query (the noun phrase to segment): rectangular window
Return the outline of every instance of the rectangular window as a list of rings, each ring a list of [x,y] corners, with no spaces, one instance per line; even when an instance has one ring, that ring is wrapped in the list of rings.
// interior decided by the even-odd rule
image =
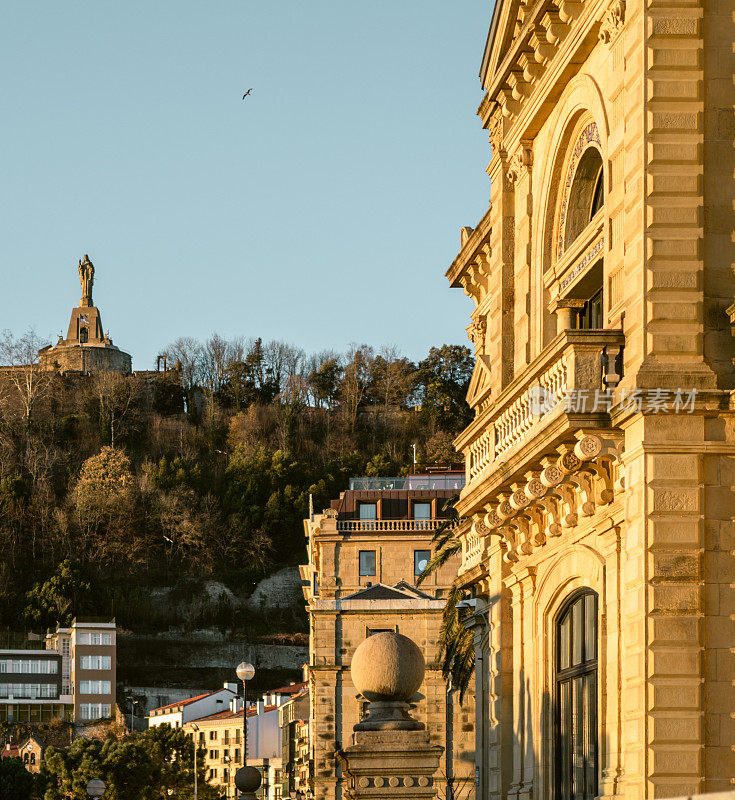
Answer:
[[[398,625],[394,628],[387,628],[389,629],[381,628],[366,628],[366,638],[376,634],[385,632],[394,633],[398,633]]]
[[[377,503],[359,503],[359,516],[360,520],[377,520]]]
[[[417,576],[421,574],[427,566],[431,556],[431,552],[428,550],[414,550],[414,575]]]
[[[359,551],[359,572],[360,576],[376,576],[376,554],[374,550],[370,550],[368,551]]]
[[[80,683],[80,688],[79,690],[81,694],[111,694],[111,681],[98,681],[82,680]]]
[[[91,670],[109,670],[111,667],[111,656],[89,655],[85,655],[81,657],[81,668]]]
[[[78,644],[83,645],[111,645],[111,633],[83,632],[78,635]]]
[[[413,504],[413,520],[430,520],[432,515],[431,512],[431,502],[421,502],[415,501]]]
[[[80,709],[80,716],[82,720],[93,720],[110,717],[111,707],[109,704],[81,704]]]

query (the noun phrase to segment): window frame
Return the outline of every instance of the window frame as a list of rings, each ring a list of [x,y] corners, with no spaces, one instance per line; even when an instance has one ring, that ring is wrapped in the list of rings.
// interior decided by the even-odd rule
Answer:
[[[582,724],[582,731],[587,723],[593,732],[594,762],[593,790],[592,799],[599,794],[600,770],[600,722],[599,707],[600,662],[599,658],[600,638],[600,597],[591,587],[581,587],[569,595],[561,605],[553,620],[552,725],[553,750],[552,755],[553,770],[552,791],[553,800],[569,800],[573,797],[590,800],[584,793],[575,795],[573,791],[573,771],[568,775],[569,794],[565,796],[563,792],[563,753],[560,685],[567,683],[571,687],[574,680],[583,676],[594,675],[594,702],[589,705],[590,719]],[[592,597],[594,601],[594,629],[595,651],[594,658],[587,658],[587,630],[586,607],[583,611],[583,637],[581,643],[584,659],[576,664],[571,663],[574,649],[574,627],[573,608],[577,602],[586,597]],[[569,613],[571,617],[569,640],[570,664],[561,668],[561,626]],[[574,719],[574,712],[570,701],[570,721]],[[570,736],[570,752],[573,756],[571,749],[572,738]]]
[[[377,573],[377,551],[374,549],[370,550],[358,550],[358,567],[359,577],[376,577]],[[373,558],[373,563],[372,572],[363,572],[363,554],[372,554]]]
[[[425,554],[427,565],[431,558],[431,550],[417,549],[413,551],[414,553],[414,578],[422,574],[423,570],[417,570],[418,565],[418,561],[417,561],[419,554]]]

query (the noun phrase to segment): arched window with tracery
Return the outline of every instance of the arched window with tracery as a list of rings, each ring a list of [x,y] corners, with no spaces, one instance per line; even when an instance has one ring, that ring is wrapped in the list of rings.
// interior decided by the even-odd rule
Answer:
[[[555,800],[591,800],[598,795],[598,734],[597,711],[598,676],[598,596],[593,590],[585,589],[574,594],[566,601],[557,618],[555,629],[556,638],[554,699],[555,783]]]
[[[604,328],[603,308],[603,256],[604,250],[603,211],[605,204],[605,176],[599,132],[595,122],[588,122],[578,134],[566,165],[560,201],[556,240],[556,255],[557,269],[560,265],[560,287],[564,298],[585,301],[575,318],[575,328]]]
[[[565,225],[564,237],[565,249],[569,247],[585,229],[602,208],[604,203],[603,167],[602,160],[599,150],[594,146],[590,146],[584,152],[577,165],[570,188]]]

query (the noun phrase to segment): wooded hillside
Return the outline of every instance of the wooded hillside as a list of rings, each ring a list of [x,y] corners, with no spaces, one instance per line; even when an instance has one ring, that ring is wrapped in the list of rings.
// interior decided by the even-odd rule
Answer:
[[[165,349],[170,371],[126,376],[109,372],[87,377],[40,372],[35,366],[0,373],[0,626],[41,628],[83,613],[115,614],[122,627],[158,629],[182,622],[157,613],[150,603],[151,587],[173,586],[184,595],[205,578],[220,580],[240,596],[250,591],[257,580],[282,565],[304,560],[303,524],[310,492],[318,509],[347,487],[349,476],[401,474],[409,468],[414,443],[420,464],[446,465],[460,461],[451,440],[470,418],[464,398],[473,364],[469,348],[448,345],[432,348],[424,360],[414,364],[392,349],[376,353],[367,345],[351,347],[347,353],[328,352],[311,355],[281,342],[226,340],[214,334],[206,343],[180,338]],[[17,339],[8,332],[0,339],[0,363],[30,363],[39,344],[30,333]],[[203,626],[222,623],[231,610],[213,605],[183,623]]]

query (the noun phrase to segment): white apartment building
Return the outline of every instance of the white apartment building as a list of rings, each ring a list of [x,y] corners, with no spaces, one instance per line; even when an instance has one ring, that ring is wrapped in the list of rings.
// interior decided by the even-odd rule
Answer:
[[[0,721],[31,724],[49,722],[54,719],[78,722],[92,721],[112,716],[116,700],[116,626],[114,620],[100,622],[74,619],[70,627],[60,627],[44,636],[14,637],[13,641],[0,642]]]
[[[222,688],[209,693],[196,696],[159,707],[151,710],[147,717],[149,727],[155,727],[160,725],[167,724],[174,728],[182,727],[188,722],[196,720],[229,710],[231,701],[237,697],[238,684],[225,682]]]

